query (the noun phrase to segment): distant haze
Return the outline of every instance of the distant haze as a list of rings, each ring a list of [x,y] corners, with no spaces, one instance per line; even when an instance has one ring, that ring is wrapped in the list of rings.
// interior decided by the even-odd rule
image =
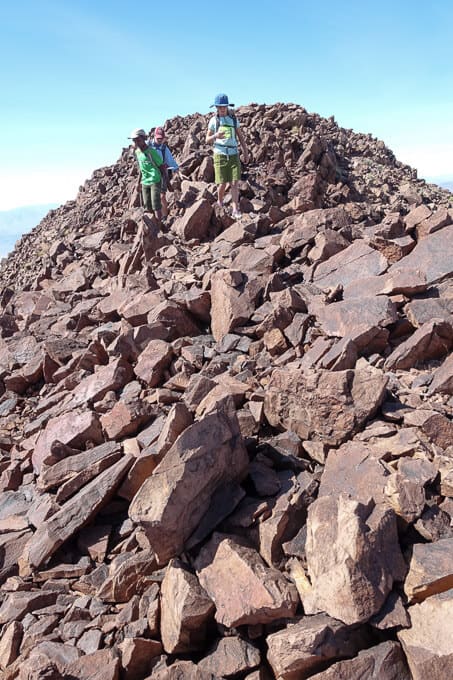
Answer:
[[[51,209],[58,207],[58,204],[46,204],[42,205],[26,206],[5,211],[0,211],[0,258],[4,257],[13,250],[15,243],[25,234],[32,230]]]

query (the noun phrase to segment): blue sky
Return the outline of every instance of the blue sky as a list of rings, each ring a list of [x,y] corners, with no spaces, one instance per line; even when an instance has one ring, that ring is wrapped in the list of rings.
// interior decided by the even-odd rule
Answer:
[[[196,1],[167,3],[72,0],[17,1],[0,3],[0,211],[28,204],[59,202],[75,197],[79,185],[97,168],[116,161],[132,128],[159,125],[167,118],[199,111],[206,113],[216,93],[225,91],[236,104],[294,102],[324,116],[334,115],[341,126],[376,135],[395,151],[398,158],[418,168],[420,177],[453,179],[453,2],[445,0],[429,3],[418,0],[381,0],[377,2],[325,0],[319,4],[306,0],[274,2],[253,0],[243,4]]]

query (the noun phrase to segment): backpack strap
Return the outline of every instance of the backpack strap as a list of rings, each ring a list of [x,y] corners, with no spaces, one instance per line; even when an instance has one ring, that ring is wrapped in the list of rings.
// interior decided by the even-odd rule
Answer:
[[[236,131],[237,127],[237,118],[235,114],[232,110],[228,109],[227,114],[227,115],[231,117],[233,121],[233,126]],[[220,126],[220,118],[218,114],[216,114],[216,127],[215,132],[217,132]]]
[[[151,149],[148,147],[143,153],[156,170],[161,174],[161,171],[159,167],[154,160],[152,156]]]

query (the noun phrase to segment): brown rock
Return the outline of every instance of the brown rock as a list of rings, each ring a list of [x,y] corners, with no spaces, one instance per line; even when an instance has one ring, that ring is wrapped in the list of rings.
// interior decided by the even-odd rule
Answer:
[[[433,378],[429,388],[429,395],[438,393],[453,395],[453,353],[447,357],[439,368],[434,371]]]
[[[213,538],[201,551],[195,563],[200,583],[216,605],[216,621],[229,627],[267,623],[276,619],[294,616],[298,600],[296,588],[278,571],[266,566],[257,552],[251,548],[245,547],[232,538],[221,534],[214,534]]]
[[[354,659],[337,662],[328,669],[311,677],[315,680],[358,680],[362,678],[368,680],[412,680],[404,655],[399,644],[389,641],[360,652]]]
[[[310,323],[311,318],[308,314],[302,313],[296,313],[293,318],[290,324],[283,329],[284,334],[291,344],[295,347],[302,343]]]
[[[363,644],[360,638],[360,633],[343,623],[324,614],[320,614],[313,616],[305,616],[296,623],[290,623],[282,630],[267,637],[268,652],[267,658],[276,676],[282,680],[301,680],[310,676],[317,670],[325,667],[326,662],[341,658],[354,656]]]
[[[418,328],[428,322],[436,319],[451,322],[452,318],[452,309],[447,297],[447,299],[441,297],[439,298],[430,298],[414,299],[404,306],[404,311],[408,320],[414,328]]]
[[[103,440],[102,433],[99,420],[96,414],[90,411],[79,412],[77,411],[72,411],[59,416],[52,418],[47,424],[44,430],[40,434],[33,452],[32,460],[35,471],[39,473],[42,465],[51,454],[51,447],[56,441],[75,447],[81,447],[85,442],[91,441],[99,445]]]
[[[325,368],[334,371],[340,371],[354,368],[358,357],[357,346],[351,339],[346,336],[334,344],[319,361],[320,368]]]
[[[317,234],[315,238],[315,245],[309,252],[308,257],[311,262],[320,262],[328,259],[349,246],[350,244],[341,234],[330,229],[325,229],[325,231]]]
[[[146,480],[130,505],[129,514],[133,520],[143,525],[151,545],[162,563],[179,553],[185,542],[197,526],[209,506],[212,495],[220,485],[230,480],[241,479],[245,474],[248,462],[248,457],[242,441],[236,416],[231,406],[222,405],[215,411],[189,427],[180,435],[150,478]],[[215,451],[211,446],[215,441]]]
[[[331,445],[336,446],[362,427],[366,420],[375,413],[385,394],[386,378],[379,372],[363,369],[352,371],[307,371],[302,374],[296,365],[289,364],[284,368],[274,370],[265,395],[265,414],[271,426],[279,426],[297,433],[303,439],[319,439]]]
[[[404,221],[406,228],[406,232],[412,229],[423,221],[431,216],[432,212],[428,206],[424,205],[419,205],[413,209],[405,216]]]
[[[453,538],[445,538],[432,543],[414,545],[408,573],[405,582],[404,589],[410,603],[415,602],[419,603],[431,596],[453,588]]]
[[[11,574],[17,572],[17,568],[18,560],[23,552],[32,536],[32,531],[12,531],[4,534],[0,535],[0,554],[1,558],[0,565],[0,584]]]
[[[151,669],[153,659],[161,654],[162,650],[162,646],[159,641],[142,638],[127,638],[118,645],[121,655],[121,663],[123,671],[122,676],[126,680],[141,680]]]
[[[72,679],[84,680],[88,677],[91,680],[119,680],[120,664],[119,659],[111,649],[104,649],[84,655],[65,666],[65,676]]]
[[[373,627],[384,631],[393,628],[401,629],[402,628],[410,627],[410,619],[407,610],[404,605],[401,597],[397,592],[392,591],[380,611],[370,619],[370,623]]]
[[[170,363],[173,356],[173,350],[170,344],[162,340],[151,340],[148,344],[144,351],[140,354],[134,371],[136,375],[151,387],[157,386],[162,380],[164,371]]]
[[[453,272],[453,245],[452,241],[453,237],[453,224],[444,228],[440,231],[425,237],[417,244],[410,254],[403,258],[389,269],[387,273],[392,274],[393,268],[401,269],[403,267],[410,269],[420,269],[425,273],[427,285],[430,285],[451,276]]]
[[[452,219],[451,216],[446,208],[440,208],[431,215],[418,224],[416,228],[417,240],[419,240],[435,232],[452,223]]]
[[[432,482],[437,475],[437,467],[427,460],[422,458],[404,458],[398,461],[398,468],[396,472],[388,477],[385,489],[385,494],[388,504],[393,508],[397,515],[407,522],[413,522],[422,514],[426,501],[425,486],[428,482]]]
[[[183,402],[178,402],[171,407],[165,422],[156,443],[156,448],[160,460],[175,442],[179,435],[193,423],[193,418],[191,413]]]
[[[268,565],[278,566],[283,557],[282,544],[289,536],[293,536],[297,531],[303,509],[308,507],[317,489],[317,485],[310,473],[302,472],[296,477],[291,473],[285,471],[279,474],[279,480],[281,484],[281,491],[273,503],[270,517],[262,521],[259,526],[260,553]]]
[[[142,425],[148,422],[155,414],[155,407],[140,399],[135,399],[127,402],[121,400],[116,403],[111,410],[101,416],[100,420],[103,428],[106,434],[109,439],[120,439],[126,436],[135,434]]]
[[[80,382],[71,394],[70,408],[75,408],[84,404],[90,401],[93,402],[101,400],[107,392],[113,391],[117,391],[130,381],[132,377],[132,369],[129,363],[120,357],[106,366],[100,367],[97,371]]]
[[[198,668],[202,671],[209,672],[213,675],[221,674],[224,678],[234,677],[239,673],[243,673],[251,670],[260,665],[260,653],[257,647],[239,637],[226,637],[219,640],[214,650],[202,659],[198,664]]]
[[[431,442],[435,443],[440,447],[444,449],[452,445],[453,439],[453,422],[445,416],[439,413],[428,414],[428,417],[423,419],[423,422],[420,424],[423,431]]]
[[[38,527],[26,550],[24,561],[32,567],[38,567],[44,562],[73,534],[88,523],[98,510],[112,498],[119,484],[133,461],[130,455],[123,458],[103,472],[83,488],[79,493],[64,504],[61,509]]]
[[[211,323],[212,333],[216,341],[221,340],[224,336],[235,328],[246,323],[254,311],[254,305],[249,296],[248,292],[244,288],[246,280],[244,276],[240,271],[234,270],[219,270],[212,275],[211,280]]]
[[[163,301],[162,295],[154,291],[152,291],[147,293],[138,295],[131,300],[130,294],[119,306],[117,312],[133,326],[140,326],[145,323],[146,325],[148,313]]]
[[[110,563],[107,577],[97,592],[97,596],[101,599],[107,602],[126,602],[135,594],[143,592],[150,584],[154,580],[152,576],[157,568],[157,563],[153,551],[149,550],[144,550],[136,554],[131,554],[121,555],[116,558]]]
[[[49,590],[43,591],[17,592],[10,593],[3,602],[0,608],[0,624],[3,624],[22,620],[26,614],[55,604],[59,595],[58,591]]]
[[[338,498],[334,496],[321,497],[311,505],[308,512],[306,553],[308,570],[312,583],[312,590],[304,601],[304,608],[307,614],[323,611],[349,624],[364,622],[379,611],[392,588],[394,581],[402,580],[405,572],[405,567],[398,542],[395,517],[392,511],[378,506],[372,509],[374,504],[370,503],[368,507],[351,499],[343,493]],[[345,554],[351,558],[345,560]]]
[[[318,320],[326,334],[341,337],[355,334],[359,331],[364,332],[373,327],[385,327],[397,321],[397,311],[395,306],[385,295],[369,298],[356,298],[331,304],[319,310]]]
[[[205,641],[207,624],[213,619],[215,607],[212,601],[201,587],[196,576],[189,571],[180,561],[172,560],[168,566],[162,583],[161,596],[161,634],[163,646],[166,652],[170,654],[183,653],[202,648]]]
[[[0,641],[0,669],[4,670],[15,661],[18,656],[23,634],[23,625],[18,621],[13,621],[4,627]]]
[[[453,668],[453,589],[440,594],[430,597],[420,604],[415,605],[409,609],[412,624],[411,628],[399,632],[398,637],[401,642],[408,661],[413,680],[445,680],[451,676]]]
[[[340,284],[344,287],[355,280],[371,276],[379,275],[385,271],[387,267],[387,260],[378,252],[369,247],[364,241],[358,240],[351,245],[322,263],[315,267],[312,280],[315,284],[323,289]]]
[[[445,355],[451,348],[453,344],[453,324],[438,319],[428,322],[414,332],[410,338],[398,346],[387,359],[385,365],[387,369],[406,369],[414,367],[419,362],[437,358]]]
[[[151,675],[145,680],[221,680],[218,675],[213,676],[211,672],[205,672],[201,670],[191,661],[178,661],[168,666],[164,658],[163,660],[156,665]]]
[[[187,310],[170,300],[165,300],[148,313],[147,322],[149,326],[158,325],[166,331],[166,339],[173,340],[180,337],[189,336],[196,336],[200,334],[200,330],[192,317]]]
[[[212,206],[207,199],[202,198],[195,202],[190,208],[186,209],[183,217],[179,218],[173,226],[174,231],[185,240],[196,239],[203,239],[207,234],[212,213]]]
[[[121,455],[121,446],[113,442],[108,442],[85,452],[81,452],[76,455],[69,456],[49,467],[43,466],[37,481],[38,488],[43,491],[60,486],[79,473],[84,472],[87,474],[86,481],[88,481],[102,470],[102,468],[91,474],[91,467],[96,465],[107,458],[105,465],[107,467],[118,460]]]

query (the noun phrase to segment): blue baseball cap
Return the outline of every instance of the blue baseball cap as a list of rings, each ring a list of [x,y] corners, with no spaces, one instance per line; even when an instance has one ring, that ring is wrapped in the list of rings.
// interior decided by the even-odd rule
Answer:
[[[215,102],[209,107],[211,108],[215,106],[217,107],[220,106],[234,106],[234,104],[230,103],[229,103],[227,94],[221,93],[215,97]]]

